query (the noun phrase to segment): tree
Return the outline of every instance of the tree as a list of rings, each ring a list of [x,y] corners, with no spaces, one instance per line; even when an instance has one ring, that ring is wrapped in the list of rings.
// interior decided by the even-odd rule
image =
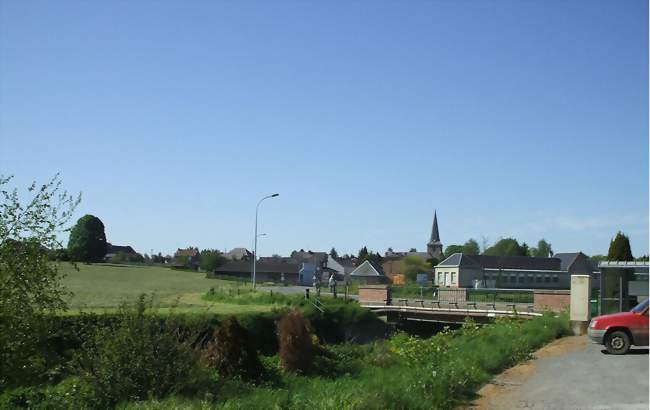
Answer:
[[[47,249],[60,249],[62,245],[57,238],[57,234],[69,230],[65,227],[82,197],[71,197],[63,188],[58,173],[51,180],[38,187],[35,182],[27,189],[27,193],[19,195],[18,190],[7,187],[13,177],[0,177],[0,318],[0,391],[5,387],[28,382],[32,383],[45,374],[48,358],[43,355],[41,348],[46,344],[49,323],[45,314],[66,309],[66,293],[61,283],[62,276],[58,271],[57,265],[49,261]],[[27,197],[27,202],[20,201]]]
[[[200,260],[199,265],[202,270],[207,271],[213,271],[220,266],[222,266],[227,260],[222,254],[219,250],[208,249],[204,249],[200,254]]]
[[[409,252],[417,252],[417,249],[415,248],[410,248]]]
[[[71,231],[68,243],[68,249],[71,260],[76,261],[89,263],[102,261],[106,253],[106,238],[104,229],[104,225],[100,219],[92,215],[85,215],[79,219]]]
[[[368,250],[366,246],[363,246],[359,251],[357,257],[360,259],[365,258],[368,254]]]
[[[402,259],[401,263],[402,265],[402,272],[405,276],[408,281],[414,282],[417,278],[417,273],[425,273],[431,270],[431,266],[423,258],[417,255],[409,255]]]
[[[530,252],[531,256],[538,257],[542,257],[547,258],[553,256],[553,251],[550,244],[544,239],[540,239],[537,244],[538,247],[530,248]]]
[[[628,237],[620,231],[616,235],[614,239],[610,243],[610,245],[607,257],[608,261],[633,261],[634,259],[632,254]]]
[[[336,258],[335,259],[339,257],[337,252],[335,248],[333,247],[332,247],[329,253],[329,254],[332,258]]]
[[[357,266],[361,264],[366,260],[370,260],[369,261],[374,263],[378,263],[378,264],[382,262],[383,258],[378,252],[376,253],[371,252],[373,251],[368,251],[367,247],[365,245],[364,247],[360,249],[358,254],[357,261]]]
[[[595,255],[590,256],[591,261],[597,266],[599,262],[608,260],[606,255],[597,254]]]
[[[463,246],[459,245],[449,245],[445,248],[444,255],[446,256],[450,256],[454,254],[455,253],[463,253]]]
[[[470,238],[462,247],[462,253],[470,255],[479,255],[480,251],[478,242],[474,239]]]
[[[520,246],[516,239],[512,238],[502,238],[496,243],[492,246],[485,250],[484,254],[491,256],[528,256],[527,247]]]

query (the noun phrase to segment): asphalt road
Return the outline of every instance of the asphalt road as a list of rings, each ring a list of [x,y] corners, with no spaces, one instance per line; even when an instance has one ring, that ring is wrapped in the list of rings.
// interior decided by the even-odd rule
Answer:
[[[594,410],[598,409],[629,410],[647,410],[649,406],[649,393],[648,348],[634,348],[628,355],[618,356],[606,354],[602,346],[590,343],[586,337],[569,337],[557,341],[536,353],[537,359],[504,372],[478,393],[482,396],[471,408],[480,409],[521,409]]]

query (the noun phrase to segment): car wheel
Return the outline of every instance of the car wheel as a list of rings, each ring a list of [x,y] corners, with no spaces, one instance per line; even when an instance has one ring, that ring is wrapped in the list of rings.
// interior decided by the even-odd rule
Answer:
[[[630,339],[627,333],[623,331],[614,331],[608,335],[605,342],[605,346],[607,350],[610,354],[621,355],[627,353],[630,348]]]

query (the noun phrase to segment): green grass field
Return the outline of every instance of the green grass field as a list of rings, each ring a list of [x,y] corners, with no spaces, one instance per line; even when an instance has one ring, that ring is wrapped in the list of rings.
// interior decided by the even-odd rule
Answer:
[[[73,295],[68,301],[71,313],[82,311],[113,311],[122,303],[134,301],[141,293],[154,294],[154,304],[160,308],[160,312],[168,311],[173,305],[178,312],[203,311],[226,314],[245,312],[258,312],[272,310],[273,304],[252,304],[244,305],[205,300],[202,296],[212,287],[219,289],[242,287],[247,285],[239,282],[204,278],[206,273],[173,270],[165,267],[104,264],[77,264],[78,271],[69,263],[59,263],[59,270],[66,275],[62,283]]]

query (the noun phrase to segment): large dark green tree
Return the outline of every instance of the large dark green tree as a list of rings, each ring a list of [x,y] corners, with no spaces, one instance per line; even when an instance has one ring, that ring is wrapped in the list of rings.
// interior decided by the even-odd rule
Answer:
[[[448,257],[456,253],[463,253],[463,246],[461,245],[457,245],[451,244],[453,245],[449,245],[445,248],[444,253],[445,257]]]
[[[527,246],[520,245],[516,239],[512,238],[503,238],[493,245],[485,250],[484,254],[492,256],[528,256],[528,250]]]
[[[480,254],[480,250],[478,242],[474,239],[470,238],[462,247],[462,251],[464,254],[475,255],[476,255]]]
[[[407,280],[411,282],[415,282],[417,278],[417,274],[422,273],[428,273],[431,269],[431,265],[419,256],[415,255],[409,255],[401,260],[402,269],[402,273],[406,276]]]
[[[101,262],[106,254],[107,246],[104,225],[100,219],[92,215],[85,215],[78,220],[75,226],[71,229],[68,245],[68,250],[71,260],[82,262]]]
[[[219,250],[209,249],[205,249],[200,252],[200,259],[199,266],[204,270],[209,272],[214,270],[228,261]]]
[[[542,257],[547,258],[553,256],[553,251],[550,244],[544,239],[540,239],[537,244],[538,247],[530,248],[529,252],[531,256],[538,257]]]
[[[614,238],[610,243],[607,259],[611,261],[633,261],[634,259],[631,250],[629,239],[626,235],[619,231]]]

